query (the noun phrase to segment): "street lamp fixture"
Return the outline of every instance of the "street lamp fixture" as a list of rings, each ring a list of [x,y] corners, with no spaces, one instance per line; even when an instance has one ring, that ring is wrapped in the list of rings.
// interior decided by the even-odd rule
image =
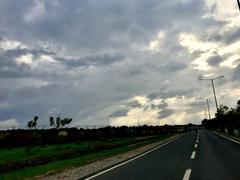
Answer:
[[[198,78],[201,80],[207,80],[211,81],[213,91],[215,102],[216,108],[218,111],[218,105],[217,101],[215,88],[214,84],[214,80],[219,79],[225,77],[223,76],[218,76],[220,77],[212,78]]]

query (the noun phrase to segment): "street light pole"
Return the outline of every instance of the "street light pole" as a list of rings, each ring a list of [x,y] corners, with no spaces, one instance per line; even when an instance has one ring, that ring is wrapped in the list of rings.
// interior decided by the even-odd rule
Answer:
[[[240,11],[240,1],[238,0],[237,1],[239,9]]]
[[[211,119],[211,116],[209,104],[209,100],[207,98],[207,106],[208,110],[209,120]]]
[[[200,78],[200,80],[210,80],[212,85],[213,92],[215,101],[216,108],[218,111],[218,105],[217,101],[215,88],[214,84],[214,80],[225,77],[223,76],[218,76],[220,77],[212,78],[208,78],[210,79],[204,78]]]
[[[218,109],[218,105],[217,101],[215,88],[214,84],[213,79],[211,79],[212,87],[214,95],[215,103],[217,111]]]

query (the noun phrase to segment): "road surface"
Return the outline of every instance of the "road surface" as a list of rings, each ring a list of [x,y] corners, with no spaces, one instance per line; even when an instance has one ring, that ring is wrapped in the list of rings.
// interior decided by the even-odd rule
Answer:
[[[137,159],[120,166],[107,171],[101,174],[96,174],[88,179],[101,180],[152,180],[156,179],[159,180],[234,180],[240,180],[240,145],[229,140],[221,137],[207,130],[202,130],[197,134],[194,132],[188,132],[182,137],[151,152]]]

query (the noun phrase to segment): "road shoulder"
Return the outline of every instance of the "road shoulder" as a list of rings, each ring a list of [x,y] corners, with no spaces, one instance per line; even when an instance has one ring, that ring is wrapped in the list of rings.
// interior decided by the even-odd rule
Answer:
[[[240,138],[236,137],[223,133],[215,131],[212,131],[213,133],[221,137],[229,140],[238,144],[240,144]]]

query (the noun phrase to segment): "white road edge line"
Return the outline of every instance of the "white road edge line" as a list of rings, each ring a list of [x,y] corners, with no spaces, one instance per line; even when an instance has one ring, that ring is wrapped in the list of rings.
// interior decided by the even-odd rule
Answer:
[[[196,143],[200,142],[198,141],[200,140],[196,140]]]
[[[197,148],[198,144],[194,144],[196,145],[193,147]]]
[[[215,134],[220,136],[224,138],[229,140],[238,144],[240,144],[240,142],[237,141],[225,136],[213,131],[214,134],[215,132]]]
[[[187,169],[185,172],[183,179],[184,180],[189,180],[191,173],[191,169]]]
[[[184,135],[177,137],[176,137],[167,142],[160,145],[152,149],[141,154],[126,161],[112,167],[108,169],[102,171],[98,173],[87,178],[84,179],[86,180],[90,180],[94,178],[107,172],[119,167],[128,163],[135,160],[140,158],[145,155],[150,153],[170,143],[183,136]]]
[[[194,159],[196,154],[196,151],[193,151],[191,157],[191,159]]]

